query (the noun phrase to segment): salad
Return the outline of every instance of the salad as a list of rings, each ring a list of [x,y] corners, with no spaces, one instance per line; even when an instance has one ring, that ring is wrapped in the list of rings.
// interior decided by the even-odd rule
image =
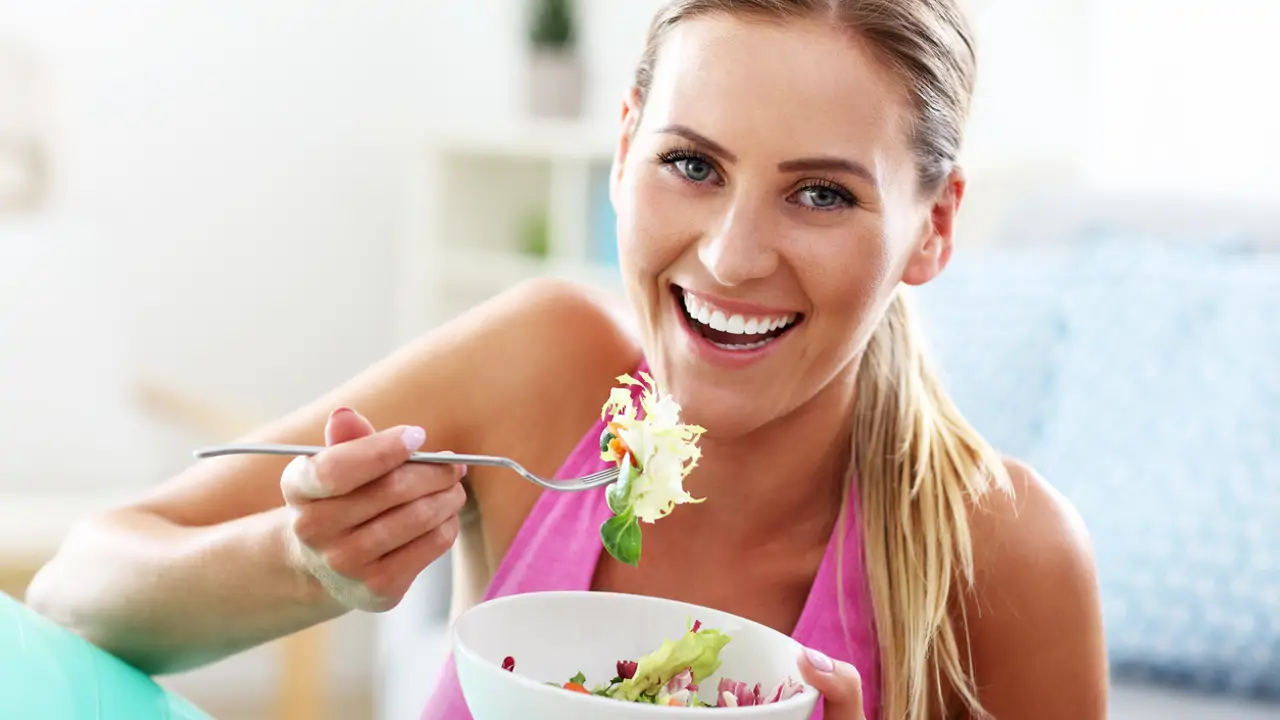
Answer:
[[[564,683],[546,683],[566,690],[628,702],[680,707],[741,707],[777,703],[804,692],[804,686],[788,676],[767,692],[762,692],[762,684],[751,685],[724,677],[718,682],[713,703],[703,700],[699,694],[699,684],[721,667],[719,654],[732,638],[716,630],[702,627],[700,622],[695,622],[678,641],[665,640],[658,650],[635,661],[623,660],[616,662],[615,677],[588,690],[585,676],[580,672]],[[507,656],[502,666],[505,670],[514,671],[515,659]]]
[[[701,455],[696,443],[705,430],[698,426],[679,423],[679,406],[670,395],[660,393],[652,377],[641,371],[639,380],[626,374],[616,379],[625,386],[614,388],[602,409],[601,418],[608,422],[600,438],[600,456],[602,460],[617,463],[620,470],[619,479],[607,488],[607,503],[613,515],[599,528],[604,548],[618,560],[633,566],[638,565],[641,551],[640,521],[651,523],[668,514],[677,504],[701,502],[683,489],[683,480],[696,465]],[[632,386],[641,388],[639,413],[633,401]]]

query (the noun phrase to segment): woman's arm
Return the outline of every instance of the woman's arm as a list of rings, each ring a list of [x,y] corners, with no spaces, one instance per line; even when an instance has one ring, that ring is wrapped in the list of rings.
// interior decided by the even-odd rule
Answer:
[[[1104,720],[1107,711],[1108,667],[1097,575],[1086,527],[1070,504],[1031,469],[1018,463],[1008,462],[1015,493],[1012,499],[995,493],[971,518],[977,579],[976,592],[964,601],[969,625],[969,647],[981,703],[998,720]]]
[[[289,458],[245,455],[202,460],[131,505],[98,514],[80,523],[29,587],[26,602],[39,611],[145,671],[156,674],[193,668],[341,614],[347,610],[297,561],[294,528],[300,512],[284,504],[280,479]],[[544,427],[533,420],[558,393],[564,394],[595,361],[589,350],[618,335],[611,319],[581,290],[561,282],[540,279],[510,291],[392,355],[330,393],[247,438],[252,441],[323,444],[330,412],[341,406],[357,409],[373,427],[420,426],[426,430],[425,449],[493,452],[493,438],[520,433],[534,443]],[[399,577],[378,579],[388,607],[394,606],[410,583],[433,558],[418,554],[419,561],[400,568]],[[498,505],[501,494],[476,486],[478,501]],[[415,471],[445,471],[439,466],[413,466]],[[352,442],[375,443],[377,438],[361,438]]]

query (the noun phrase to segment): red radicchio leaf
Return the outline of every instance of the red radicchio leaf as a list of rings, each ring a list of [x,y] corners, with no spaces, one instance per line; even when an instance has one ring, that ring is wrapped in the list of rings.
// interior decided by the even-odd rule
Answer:
[[[502,668],[507,671],[513,672],[515,665],[514,657],[508,656],[502,661]]]
[[[623,679],[629,679],[633,678],[638,668],[638,663],[634,661],[620,660],[616,666],[617,675]]]

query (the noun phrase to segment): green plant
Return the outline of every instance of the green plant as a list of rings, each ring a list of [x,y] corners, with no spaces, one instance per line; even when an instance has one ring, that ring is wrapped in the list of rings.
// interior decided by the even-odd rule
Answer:
[[[538,212],[528,216],[523,220],[522,235],[522,252],[533,257],[544,258],[549,254],[549,221],[545,212]]]
[[[533,18],[530,30],[530,39],[535,48],[566,49],[574,44],[575,24],[573,0],[535,0],[533,10]]]

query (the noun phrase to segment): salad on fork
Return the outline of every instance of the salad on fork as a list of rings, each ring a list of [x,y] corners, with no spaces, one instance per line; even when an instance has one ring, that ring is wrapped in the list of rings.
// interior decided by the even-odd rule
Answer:
[[[703,502],[689,494],[683,487],[684,478],[696,467],[701,452],[696,443],[705,431],[702,427],[680,423],[680,408],[671,395],[661,393],[649,373],[640,372],[640,380],[626,374],[616,378],[624,386],[614,388],[602,409],[601,419],[608,419],[600,438],[600,459],[619,464],[619,479],[606,490],[608,505],[613,515],[599,528],[604,548],[619,561],[636,567],[641,553],[641,531],[639,522],[652,523],[668,514],[678,504]],[[640,408],[635,407],[633,387],[640,389]]]

